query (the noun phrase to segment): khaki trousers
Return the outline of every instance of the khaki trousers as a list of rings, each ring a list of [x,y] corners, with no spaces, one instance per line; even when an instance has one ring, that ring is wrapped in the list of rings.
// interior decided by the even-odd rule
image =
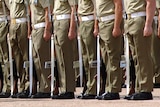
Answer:
[[[135,66],[136,78],[136,87],[135,87],[137,92],[151,92],[153,89],[153,61],[151,55],[151,36],[145,37],[143,35],[143,31],[145,24],[145,17],[136,17],[138,18],[128,19],[126,22],[125,26],[126,34],[128,35],[130,47],[132,52],[134,62]]]
[[[120,62],[122,51],[122,37],[120,36],[115,38],[114,36],[113,38],[112,31],[114,26],[114,22],[112,19],[111,21],[101,22],[99,22],[99,32],[101,40],[100,41],[101,50],[103,62],[105,63],[107,75],[106,88],[106,92],[108,92],[117,93],[121,91],[122,77],[122,69],[120,67]]]
[[[43,37],[44,33],[44,28],[40,28],[38,29],[33,29],[32,32],[33,48],[33,55],[34,61],[36,72],[37,77],[39,82],[39,92],[48,93],[50,93],[50,79],[49,81],[48,77],[50,74],[51,73],[49,68],[45,68],[45,62],[50,61],[50,41],[48,41],[46,42]]]
[[[8,78],[9,76],[9,66],[7,66],[8,60],[9,62],[8,53],[8,49],[7,40],[7,36],[9,29],[8,31],[9,27],[8,29],[9,26],[8,23],[2,22],[0,24],[1,28],[0,26],[0,33],[1,31],[0,36],[0,54],[2,59],[1,60],[2,69],[3,73],[3,90],[1,91],[6,92],[10,92],[10,82]]]
[[[59,80],[60,90],[62,93],[65,92],[74,92],[75,90],[75,73],[73,67],[73,53],[74,55],[73,51],[72,40],[69,40],[68,36],[69,26],[70,20],[66,19],[67,20],[58,20],[60,21],[55,20],[54,25],[55,37],[54,39],[55,43],[56,57],[57,61],[58,69]]]
[[[95,79],[96,73],[96,68],[92,68],[89,63],[96,60],[96,39],[93,34],[94,28],[94,21],[83,21],[85,22],[80,22],[80,26],[79,28],[81,40],[82,54],[83,59],[83,63],[85,71],[87,83],[87,89],[85,94],[89,94],[96,95],[96,77]]]
[[[156,28],[155,27],[159,27],[155,25],[154,24],[154,35],[152,37],[152,44],[151,51],[154,64],[154,74],[155,78],[159,78],[160,72],[160,59],[159,61],[160,57],[159,54],[160,56],[160,39],[157,35],[158,29]]]
[[[23,68],[23,65],[25,61],[28,61],[28,47],[27,30],[27,23],[18,23],[20,24],[11,23],[10,28],[9,34],[10,34],[9,38],[10,40],[13,56],[12,56],[15,61],[18,75],[20,79],[20,87],[19,91],[22,92],[20,91],[27,90],[29,87],[29,80],[28,69]]]

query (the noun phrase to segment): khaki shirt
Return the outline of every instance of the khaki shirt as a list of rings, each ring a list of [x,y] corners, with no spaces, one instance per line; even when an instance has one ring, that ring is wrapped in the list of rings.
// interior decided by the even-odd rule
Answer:
[[[156,0],[156,8],[160,8],[160,0]]]
[[[10,17],[13,18],[25,18],[27,13],[26,12],[26,8],[24,0],[9,0],[10,12]]]
[[[98,17],[106,16],[109,15],[114,14],[114,10],[115,6],[114,5],[113,0],[94,0],[97,2],[95,2],[97,14]]]
[[[155,16],[158,16],[159,14],[160,4],[160,0],[156,0],[156,9]]]
[[[146,0],[124,0],[124,4],[126,13],[129,14],[137,12],[144,11],[146,10]]]
[[[70,14],[71,12],[71,6],[75,5],[76,4],[77,4],[76,0],[54,0],[54,11],[53,11],[55,15],[66,14]]]
[[[94,1],[92,0],[78,0],[78,14],[81,15],[89,15],[94,14]]]
[[[50,4],[48,1],[49,0],[30,0],[31,6],[31,13],[32,19],[31,17],[32,23],[33,24],[37,24],[38,23],[45,22],[45,8],[46,8],[51,5]]]
[[[9,15],[9,0],[0,0],[0,17],[7,15]],[[4,8],[3,5],[3,1],[4,3]],[[5,12],[6,12],[6,13],[5,14]]]

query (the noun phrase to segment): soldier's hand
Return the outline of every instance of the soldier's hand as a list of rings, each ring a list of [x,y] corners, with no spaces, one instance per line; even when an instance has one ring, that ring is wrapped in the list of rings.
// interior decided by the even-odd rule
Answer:
[[[51,38],[51,32],[49,30],[45,30],[44,32],[44,36],[42,37],[46,40],[44,41],[49,41]]]
[[[93,33],[95,37],[97,37],[99,32],[99,30],[98,29],[94,29],[94,32]]]
[[[69,31],[68,36],[69,39],[71,40],[75,38],[77,34],[76,33],[75,31]]]
[[[115,37],[121,36],[122,34],[122,32],[120,28],[113,28],[112,35]]]
[[[28,27],[28,40],[30,38],[31,34],[31,27]]]
[[[158,35],[157,35],[160,39],[160,26],[158,26]]]
[[[150,26],[145,26],[144,28],[143,35],[146,36],[151,36],[153,31],[152,27]]]
[[[28,35],[27,39],[28,37],[28,40],[31,36],[32,35]]]

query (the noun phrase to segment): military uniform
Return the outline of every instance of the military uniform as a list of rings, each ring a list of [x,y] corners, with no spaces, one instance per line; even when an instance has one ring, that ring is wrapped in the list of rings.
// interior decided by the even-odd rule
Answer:
[[[158,0],[156,0],[156,6],[157,10],[154,17],[154,26],[155,24],[154,29],[154,36],[152,36],[152,43],[153,41],[152,46],[152,54],[154,65],[155,70],[154,71],[154,79],[155,85],[158,84],[160,84],[160,80],[159,82],[160,78],[160,62],[159,58],[160,58],[159,56],[160,52],[159,47],[160,49],[160,39],[157,35],[158,29],[157,30],[158,26],[158,17],[159,13],[158,13],[160,6],[160,1]]]
[[[47,6],[50,6],[49,2],[46,0],[30,0],[31,6],[30,4],[31,9],[31,13],[32,27],[32,33],[31,33],[33,44],[33,56],[36,72],[37,78],[39,82],[39,92],[32,96],[32,98],[49,98],[50,96],[50,79],[49,81],[48,77],[50,74],[50,69],[46,68],[45,67],[45,62],[50,61],[50,41],[45,41],[44,37],[45,27],[47,23],[45,21],[45,9],[49,7]]]
[[[11,35],[9,37],[12,50],[13,56],[12,56],[16,64],[17,73],[20,79],[20,84],[19,89],[20,95],[22,92],[22,94],[26,93],[25,94],[27,98],[29,85],[28,69],[23,68],[23,65],[25,61],[28,61],[28,44],[27,33],[27,29],[26,8],[24,1],[25,0],[9,0],[10,11],[10,15],[11,21],[9,34]],[[21,94],[20,96],[18,94],[15,96],[12,97],[21,97]]]
[[[117,31],[122,29],[120,25],[121,25],[122,19],[122,8],[121,1],[117,1],[120,7],[119,6],[119,11],[114,11],[116,7],[114,2],[116,2],[112,0],[96,0],[95,6],[96,4],[97,17],[99,22],[99,26],[100,44],[103,62],[105,63],[106,70],[107,74],[106,87],[106,93],[105,93],[101,96],[97,97],[98,99],[109,100],[119,99],[119,92],[121,91],[122,77],[122,70],[120,67],[120,62],[122,51],[122,39],[121,32],[116,36],[118,37],[114,37],[113,32],[114,30]],[[120,23],[115,24],[118,18],[119,22]],[[116,27],[119,29],[114,29]],[[119,17],[114,17],[117,16]]]
[[[73,69],[73,56],[72,39],[71,41],[68,37],[69,27],[70,27],[71,9],[71,5],[74,5],[74,0],[55,0],[54,3],[54,12],[53,10],[54,16],[54,27],[55,37],[54,39],[55,43],[55,47],[57,63],[59,79],[60,94],[58,96],[54,96],[51,98],[56,99],[69,99],[74,98],[75,84],[75,73]]]
[[[151,56],[151,36],[148,36],[150,35],[144,37],[145,33],[144,35],[146,29],[144,30],[146,22],[147,16],[150,16],[150,21],[151,22],[147,22],[149,25],[148,27],[152,27],[152,23],[152,18],[154,14],[154,4],[155,1],[148,1],[152,3],[150,6],[153,6],[153,7],[149,7],[150,11],[150,15],[148,14],[147,13],[146,8],[147,2],[144,0],[124,0],[125,7],[127,16],[127,18],[125,26],[125,33],[127,34],[129,41],[129,43],[133,57],[134,62],[135,66],[136,74],[136,84],[135,89],[136,87],[136,93],[132,95],[127,99],[132,100],[143,100],[152,99],[152,95],[151,92],[153,89],[153,62]],[[140,23],[142,24],[139,24]]]
[[[10,96],[10,88],[9,73],[8,53],[7,37],[7,35],[9,31],[9,21],[10,23],[9,19],[10,21],[9,16],[10,18],[9,13],[9,0],[1,0],[0,3],[0,11],[1,17],[0,15],[1,19],[0,17],[1,21],[0,23],[1,25],[0,29],[1,33],[0,46],[1,62],[1,68],[3,73],[2,74],[3,78],[2,76],[2,81],[3,83],[2,82],[3,89],[1,94],[0,92],[0,98],[6,98]],[[16,92],[17,92],[17,88],[16,90],[13,91]]]
[[[93,33],[94,31],[94,19],[95,21],[94,14],[94,1],[92,0],[78,0],[78,14],[80,23],[79,30],[79,34],[81,38],[82,55],[83,59],[84,70],[86,75],[87,85],[87,89],[83,96],[79,98],[85,99],[86,98],[91,98],[92,95],[92,98],[95,98],[96,92],[96,82],[95,78],[96,72],[96,68],[91,67],[91,63],[96,60],[96,38],[95,38]]]
[[[2,77],[3,81],[2,79],[3,83],[3,88],[2,92],[9,93],[10,91],[10,83],[8,79],[9,74],[9,70],[7,65],[8,61],[8,53],[7,38],[8,31],[9,29],[8,30],[9,24],[8,22],[9,18],[9,7],[7,7],[9,3],[8,0],[1,0],[0,3],[0,20],[1,18],[0,25],[1,25],[0,30],[1,34],[0,32],[0,52],[2,56],[1,57],[1,63],[3,78]],[[4,2],[4,6],[3,4]]]

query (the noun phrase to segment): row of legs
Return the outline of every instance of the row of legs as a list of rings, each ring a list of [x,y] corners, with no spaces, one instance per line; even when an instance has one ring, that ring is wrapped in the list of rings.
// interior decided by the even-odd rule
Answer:
[[[130,60],[131,65],[130,68],[130,90],[129,95],[133,94],[135,91],[135,71],[134,64],[133,60]],[[101,70],[101,84],[100,91],[99,95],[103,95],[101,94],[105,93],[106,81],[107,76],[106,69],[104,63],[102,63]],[[16,74],[16,70],[15,63],[13,64],[14,66],[14,82],[13,86],[14,88],[14,92],[12,93],[16,93],[14,94],[18,93],[18,78]],[[58,88],[59,86],[58,75],[57,71],[58,72],[57,68],[55,68],[55,78],[56,76],[55,86],[54,95],[58,95],[59,91]],[[33,91],[32,89],[33,94],[37,93],[37,79],[36,74],[34,69],[33,78]],[[3,76],[2,68],[0,65],[0,92],[2,92],[3,86],[3,81],[4,77]],[[87,89],[87,81],[85,73],[82,74],[84,74],[83,77],[84,77],[83,80],[83,88],[84,86],[82,93],[83,95]],[[79,86],[79,79],[76,79],[77,86]],[[7,78],[10,79],[10,77]],[[124,77],[123,77],[124,79],[126,78]]]

